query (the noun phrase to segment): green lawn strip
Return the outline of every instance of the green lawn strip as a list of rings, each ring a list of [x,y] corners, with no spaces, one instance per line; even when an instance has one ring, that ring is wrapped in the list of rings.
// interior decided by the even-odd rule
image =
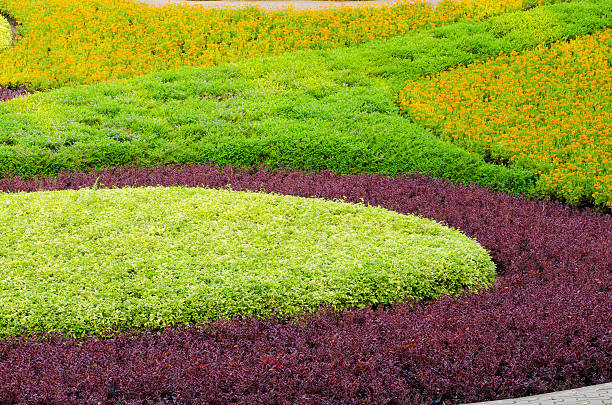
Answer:
[[[0,14],[0,51],[10,46],[12,42],[12,33],[10,25],[6,18]]]
[[[340,202],[261,193],[178,187],[90,189],[0,195],[0,336],[47,331],[54,331],[75,336],[136,328],[154,328],[226,318],[242,313],[262,317],[277,314],[293,315],[326,305],[334,309],[388,304],[403,298],[431,299],[441,294],[456,294],[464,290],[488,287],[493,282],[495,267],[486,250],[459,231],[420,217],[403,215],[379,208]]]
[[[196,163],[284,166],[309,170],[330,169],[340,173],[371,172],[394,174],[418,170],[436,177],[500,188],[505,191],[534,194],[535,175],[529,171],[486,163],[482,158],[438,138],[431,132],[399,115],[393,96],[409,80],[505,52],[533,47],[543,41],[548,42],[593,31],[610,23],[610,0],[558,4],[478,22],[466,22],[351,48],[298,52],[207,68],[189,68],[153,74],[125,82],[65,88],[0,104],[0,173],[26,175],[55,174],[65,169],[76,170],[133,164]]]

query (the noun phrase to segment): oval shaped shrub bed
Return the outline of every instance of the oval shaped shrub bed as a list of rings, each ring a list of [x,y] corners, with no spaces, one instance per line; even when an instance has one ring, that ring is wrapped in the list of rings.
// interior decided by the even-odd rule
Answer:
[[[0,336],[55,330],[73,336],[108,333],[133,328],[159,328],[171,325],[227,318],[238,314],[262,317],[274,314],[291,315],[325,306],[338,309],[367,304],[387,304],[402,298],[430,299],[444,293],[455,294],[465,289],[485,287],[493,281],[495,267],[485,249],[462,233],[427,219],[399,214],[379,208],[346,203],[271,194],[181,187],[150,187],[144,188],[66,190],[0,195],[0,332]]]

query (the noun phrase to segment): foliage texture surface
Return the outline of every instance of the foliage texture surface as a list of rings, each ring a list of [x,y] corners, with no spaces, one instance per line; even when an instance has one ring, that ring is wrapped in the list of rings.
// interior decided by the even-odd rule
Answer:
[[[496,271],[484,248],[458,232],[426,219],[402,215],[374,207],[287,196],[196,188],[148,188],[98,189],[0,195],[0,335],[54,331],[76,336],[128,329],[155,328],[226,318],[239,314],[263,317],[278,314],[292,315],[326,306],[336,309],[374,304],[388,304],[403,298],[430,299],[442,294],[457,294],[465,289],[489,286]]]
[[[546,201],[528,201],[521,197],[499,194],[474,186],[468,187],[422,176],[392,178],[366,174],[342,176],[329,172],[307,174],[295,171],[247,172],[205,166],[109,169],[101,173],[75,174],[38,180],[0,179],[0,189],[8,191],[90,187],[98,179],[107,186],[203,185],[224,188],[230,183],[235,190],[252,190],[353,201],[382,206],[402,213],[419,214],[463,230],[490,251],[500,274],[493,289],[416,306],[398,305],[388,310],[356,309],[340,313],[319,313],[304,324],[252,319],[218,323],[210,327],[175,328],[162,332],[121,335],[106,341],[58,339],[44,340],[11,339],[0,341],[0,397],[8,401],[84,402],[111,401],[277,403],[395,403],[428,404],[439,402],[464,403],[524,396],[611,381],[612,278],[610,274],[612,229],[611,217]]]

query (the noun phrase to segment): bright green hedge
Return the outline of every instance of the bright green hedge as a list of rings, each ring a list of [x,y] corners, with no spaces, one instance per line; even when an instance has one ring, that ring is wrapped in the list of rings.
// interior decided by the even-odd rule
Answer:
[[[311,311],[325,305],[339,309],[365,304],[387,304],[406,297],[430,299],[444,293],[455,294],[463,290],[490,286],[496,269],[485,249],[462,233],[427,219],[399,214],[379,208],[338,202],[269,194],[198,188],[150,188],[90,189],[0,195],[0,336],[46,331],[57,331],[75,336],[135,328],[159,328],[171,325],[226,318],[239,314],[263,316]]]
[[[505,52],[533,47],[540,39],[553,40],[582,34],[612,23],[609,0],[559,4],[543,7],[547,29],[542,33],[541,26],[530,21],[523,12],[479,22],[465,22],[345,49],[303,51],[206,68],[189,68],[154,74],[124,82],[65,88],[0,104],[0,173],[26,175],[55,174],[65,169],[77,170],[135,164],[196,163],[284,166],[309,170],[330,169],[339,173],[374,172],[392,175],[419,170],[435,177],[499,188],[509,192],[535,194],[536,175],[528,170],[495,165],[448,142],[440,140],[430,131],[400,116],[393,99],[395,94],[409,80]]]
[[[0,50],[7,48],[11,44],[12,40],[12,33],[9,22],[0,14]]]

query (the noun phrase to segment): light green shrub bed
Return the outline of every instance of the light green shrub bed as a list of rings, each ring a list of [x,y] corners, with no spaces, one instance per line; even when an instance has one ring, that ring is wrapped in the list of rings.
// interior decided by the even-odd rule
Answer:
[[[154,328],[226,318],[239,314],[263,317],[276,313],[288,315],[315,310],[324,305],[339,309],[368,304],[387,304],[406,297],[425,299],[491,285],[496,269],[485,249],[460,232],[427,219],[399,214],[379,208],[338,202],[261,193],[174,187],[90,189],[0,195],[0,336],[47,331],[55,331],[77,337],[91,333],[102,334],[133,328]]]
[[[12,34],[9,22],[0,14],[0,50],[7,48],[11,44],[12,40]]]

